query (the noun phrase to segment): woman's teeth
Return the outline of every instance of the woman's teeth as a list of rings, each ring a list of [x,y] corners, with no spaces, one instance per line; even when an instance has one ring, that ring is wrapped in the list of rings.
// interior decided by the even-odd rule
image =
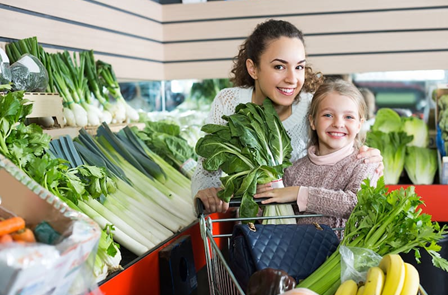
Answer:
[[[286,94],[292,94],[294,92],[294,88],[278,88],[278,89]]]

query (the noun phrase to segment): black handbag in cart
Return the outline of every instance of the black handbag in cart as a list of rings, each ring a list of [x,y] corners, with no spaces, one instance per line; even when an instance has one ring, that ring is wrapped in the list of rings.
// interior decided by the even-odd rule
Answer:
[[[312,224],[269,224],[265,225],[248,223],[250,224],[239,224],[235,225],[230,242],[229,254],[230,260],[230,266],[241,287],[245,290],[252,274],[257,271],[268,267],[285,271],[298,282],[304,279],[317,269],[337,248],[339,244],[339,240],[333,229],[326,225]]]

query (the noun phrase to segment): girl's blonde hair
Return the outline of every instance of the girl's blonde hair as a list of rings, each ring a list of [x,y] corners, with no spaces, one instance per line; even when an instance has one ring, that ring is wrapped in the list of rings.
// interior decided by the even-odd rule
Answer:
[[[358,112],[361,120],[365,120],[366,112],[367,108],[363,96],[357,88],[356,86],[349,82],[342,80],[337,80],[333,81],[329,80],[324,82],[315,92],[309,108],[308,118],[312,117],[315,123],[316,115],[317,111],[320,104],[327,95],[333,92],[335,92],[342,96],[345,96],[351,99],[358,107]],[[316,131],[312,129],[309,124],[309,141],[308,146],[318,145],[318,136]],[[359,148],[363,145],[365,138],[365,132],[360,131],[355,137],[354,144],[355,148]]]

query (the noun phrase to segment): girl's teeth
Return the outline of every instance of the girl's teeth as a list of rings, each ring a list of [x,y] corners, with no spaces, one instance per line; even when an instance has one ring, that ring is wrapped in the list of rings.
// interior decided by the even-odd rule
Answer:
[[[340,137],[344,136],[344,133],[330,133],[331,136],[340,136]]]

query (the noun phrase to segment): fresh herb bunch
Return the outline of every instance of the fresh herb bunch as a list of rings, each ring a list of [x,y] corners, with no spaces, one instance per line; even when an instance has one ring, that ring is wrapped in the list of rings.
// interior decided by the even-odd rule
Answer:
[[[225,125],[208,124],[203,126],[201,130],[209,134],[199,139],[196,148],[196,153],[205,158],[202,165],[206,171],[215,171],[220,169],[228,175],[220,178],[225,189],[218,192],[218,197],[228,203],[232,197],[242,198],[241,202],[240,213],[242,217],[255,217],[258,212],[258,206],[253,199],[258,184],[263,184],[277,179],[282,178],[285,168],[291,165],[290,159],[292,150],[291,142],[276,112],[270,99],[265,99],[262,106],[253,103],[241,104],[237,106],[234,114],[222,117],[229,123]]]
[[[366,179],[357,195],[358,202],[348,220],[344,232],[344,237],[339,245],[369,249],[382,256],[389,254],[407,253],[413,250],[418,263],[421,256],[418,249],[424,249],[431,255],[434,266],[438,267],[448,272],[448,261],[441,257],[439,253],[441,246],[436,243],[448,234],[447,226],[440,227],[438,223],[431,221],[431,216],[423,213],[419,206],[425,204],[416,193],[413,186],[390,191],[384,184],[384,178],[380,177],[376,188],[370,186],[370,181]],[[296,287],[306,287],[322,295],[334,294],[340,284],[341,266],[341,256],[337,249],[333,255],[329,257],[323,265]]]

